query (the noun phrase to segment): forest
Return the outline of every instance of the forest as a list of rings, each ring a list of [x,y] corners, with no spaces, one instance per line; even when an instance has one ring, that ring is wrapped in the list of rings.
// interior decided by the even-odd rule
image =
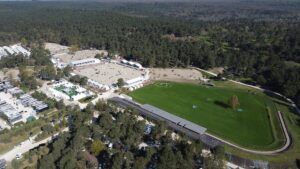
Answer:
[[[67,114],[70,132],[61,134],[48,146],[37,150],[33,150],[29,152],[29,158],[43,152],[43,149],[47,149],[45,154],[38,159],[36,168],[47,169],[63,168],[70,169],[76,168],[85,169],[101,168],[124,169],[131,168],[135,169],[154,168],[165,169],[188,168],[198,168],[201,166],[212,169],[217,169],[223,167],[224,151],[223,147],[217,147],[213,149],[214,157],[208,157],[204,158],[200,156],[203,146],[201,142],[197,141],[190,144],[187,143],[187,139],[184,135],[180,140],[174,141],[171,136],[171,132],[164,133],[167,127],[165,123],[159,121],[150,134],[144,134],[145,120],[137,120],[137,112],[131,109],[125,109],[123,113],[118,112],[112,103],[106,104],[100,100],[96,105],[90,104],[82,111],[77,107],[71,107],[62,105],[60,114]],[[150,147],[139,148],[140,143],[144,141],[148,143]],[[100,114],[98,118],[93,118],[93,114],[96,110]],[[20,165],[17,161],[12,162],[16,168]],[[92,124],[87,123],[92,120]],[[107,146],[111,143],[112,147]],[[158,142],[161,142],[158,147]]]
[[[300,106],[300,49],[299,45],[300,37],[300,3],[296,2],[243,1],[231,3],[226,2],[214,3],[128,3],[100,3],[92,2],[88,3],[80,2],[76,3],[60,2],[0,2],[0,45],[5,45],[21,41],[28,46],[36,42],[54,42],[66,45],[76,45],[82,48],[89,48],[106,49],[112,54],[118,53],[128,59],[136,60],[149,67],[181,67],[194,66],[207,69],[217,67],[225,68],[223,76],[245,80],[249,83],[254,83],[279,92],[295,100]]]

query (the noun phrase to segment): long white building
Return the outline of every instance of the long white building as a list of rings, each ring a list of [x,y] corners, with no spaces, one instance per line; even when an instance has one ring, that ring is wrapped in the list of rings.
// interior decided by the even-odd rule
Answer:
[[[24,48],[19,44],[14,44],[16,45],[6,46],[0,47],[0,59],[4,57],[6,57],[10,55],[14,55],[21,54],[25,56],[30,56],[31,53],[26,49]]]
[[[89,59],[85,59],[73,61],[70,62],[70,66],[71,66],[75,67],[88,65],[92,64],[96,64],[100,63],[100,60],[95,58],[87,58]]]

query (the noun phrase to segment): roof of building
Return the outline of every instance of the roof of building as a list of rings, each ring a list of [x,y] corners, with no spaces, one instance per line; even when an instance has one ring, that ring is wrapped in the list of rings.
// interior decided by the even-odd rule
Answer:
[[[17,54],[22,54],[26,56],[29,56],[31,53],[20,45],[21,44],[17,44],[10,46],[6,46],[0,47],[0,59],[3,56],[5,56]]]
[[[190,130],[200,134],[204,134],[207,129],[194,123],[179,117],[169,113],[165,111],[153,106],[148,104],[145,104],[141,106],[142,108],[151,112],[152,113],[170,121],[186,128]]]
[[[20,118],[18,117],[22,117],[22,115],[13,107],[9,104],[5,102],[4,104],[3,102],[0,106],[0,112],[4,113],[8,118],[9,121],[15,121],[13,120]]]
[[[145,80],[144,79],[144,78],[140,76],[141,77],[139,77],[125,81],[127,82],[124,83],[129,84],[136,83],[137,82]]]
[[[83,59],[79,60],[71,61],[71,64],[78,64],[86,62],[95,61],[96,62],[100,62],[100,60],[95,58],[86,58],[88,59]]]
[[[124,59],[122,59],[121,62],[124,63],[128,63],[128,61]]]

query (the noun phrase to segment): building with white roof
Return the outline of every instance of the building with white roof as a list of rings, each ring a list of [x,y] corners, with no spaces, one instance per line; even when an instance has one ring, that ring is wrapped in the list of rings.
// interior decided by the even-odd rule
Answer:
[[[7,53],[8,54],[13,55],[14,53],[14,52],[10,47],[6,46],[3,47],[4,49]]]
[[[131,61],[127,61],[126,59],[123,59],[119,62],[122,64],[132,67],[139,69],[143,69],[143,66],[139,63]]]
[[[7,118],[9,123],[12,125],[13,125],[19,122],[27,122],[28,118],[35,117],[33,118],[38,118],[36,114],[36,112],[32,107],[24,106],[21,100],[18,99],[11,94],[10,93],[0,92],[0,113],[4,114]]]
[[[8,55],[3,47],[0,47],[0,60],[2,57],[6,57]]]
[[[14,44],[16,45],[6,46],[0,47],[0,60],[2,57],[6,57],[10,55],[14,55],[21,54],[25,56],[30,56],[31,53],[20,45],[21,44]]]
[[[24,54],[22,55],[26,56],[30,56],[31,53],[20,45],[14,45],[10,47],[14,48],[18,53]]]
[[[126,64],[128,64],[128,61],[124,59],[123,60],[122,58],[121,63]]]
[[[76,67],[81,66],[89,65],[92,64],[96,64],[100,63],[100,60],[95,58],[89,58],[87,59],[78,60],[72,61],[70,62],[70,66]]]
[[[130,80],[125,81],[125,87],[129,87],[127,88],[134,87],[140,87],[141,84],[145,81],[144,77],[140,76],[142,77],[138,77]]]
[[[86,97],[88,97],[94,95],[94,93],[78,85],[76,85],[72,83],[65,80],[60,80],[62,81],[57,82],[50,86],[48,86],[48,92],[49,90],[51,94],[50,97],[52,96],[53,97],[57,100],[61,100],[62,99],[64,100],[77,101]]]
[[[107,85],[99,83],[91,79],[88,79],[88,80],[87,84],[98,89],[104,90],[107,91],[111,88]]]

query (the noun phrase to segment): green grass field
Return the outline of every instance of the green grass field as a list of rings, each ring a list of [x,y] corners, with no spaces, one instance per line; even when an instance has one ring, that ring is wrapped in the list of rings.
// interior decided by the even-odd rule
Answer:
[[[217,83],[216,87],[208,87],[200,85],[169,82],[157,82],[153,84],[129,93],[130,96],[135,100],[141,103],[146,103],[150,104],[198,124],[207,128],[208,132],[244,147],[255,149],[266,150],[274,149],[280,147],[284,142],[284,137],[280,128],[276,114],[276,109],[272,100],[267,96],[260,92],[251,90],[241,87],[235,87],[227,84]],[[233,95],[237,95],[240,102],[239,108],[243,110],[241,111],[234,110],[228,106],[228,100]]]

